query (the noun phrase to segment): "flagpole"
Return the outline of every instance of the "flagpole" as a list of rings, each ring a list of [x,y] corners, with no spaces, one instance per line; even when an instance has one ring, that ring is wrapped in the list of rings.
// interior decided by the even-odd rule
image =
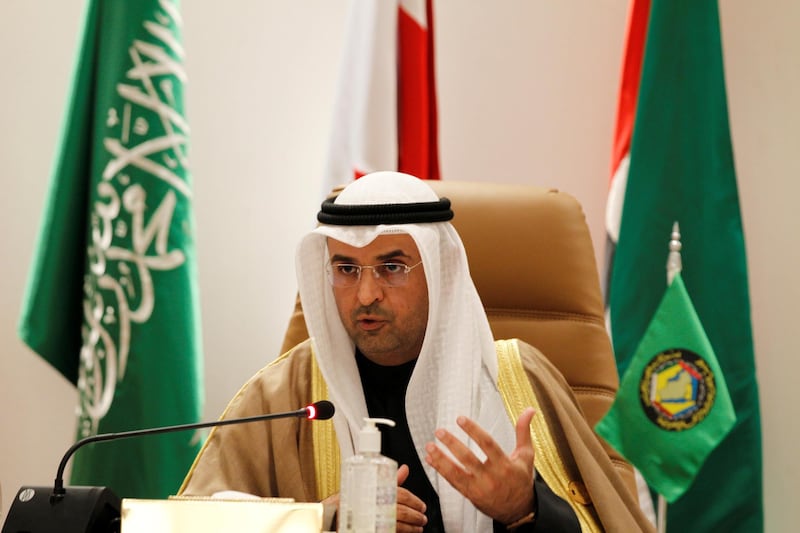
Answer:
[[[666,517],[667,505],[666,500],[663,495],[659,494],[658,496],[657,513],[657,529],[658,533],[666,533]]]
[[[679,274],[682,270],[681,248],[679,224],[676,220],[673,225],[669,243],[669,252],[666,264],[667,284],[669,287],[677,274]],[[659,494],[657,506],[657,529],[658,533],[666,533],[667,513],[667,502],[663,495]]]

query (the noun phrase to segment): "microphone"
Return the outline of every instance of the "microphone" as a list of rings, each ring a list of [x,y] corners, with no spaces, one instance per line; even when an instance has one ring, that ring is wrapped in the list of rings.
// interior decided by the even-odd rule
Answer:
[[[161,427],[113,433],[101,434],[87,437],[76,442],[68,449],[61,461],[58,468],[51,499],[57,499],[63,497],[65,490],[63,486],[63,472],[70,457],[80,448],[89,443],[107,441],[133,437],[204,428],[293,417],[306,418],[313,420],[326,420],[331,418],[335,411],[333,404],[325,399],[294,411],[258,415],[247,417]]]
[[[258,415],[247,417],[177,425],[94,435],[78,440],[66,452],[59,464],[53,487],[21,487],[8,513],[1,533],[114,533],[119,531],[121,499],[107,487],[69,487],[69,493],[64,486],[63,475],[67,462],[76,451],[87,444],[157,434],[294,417],[315,420],[327,420],[333,417],[336,408],[330,401],[322,400],[293,411]]]

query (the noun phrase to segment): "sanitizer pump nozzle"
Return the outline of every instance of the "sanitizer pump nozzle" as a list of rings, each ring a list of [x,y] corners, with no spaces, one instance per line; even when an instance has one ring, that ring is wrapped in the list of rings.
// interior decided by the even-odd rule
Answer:
[[[394,427],[395,423],[392,419],[378,418],[373,418],[365,417],[364,420],[365,423],[359,433],[358,446],[357,453],[381,453],[381,434],[376,424],[381,424]]]

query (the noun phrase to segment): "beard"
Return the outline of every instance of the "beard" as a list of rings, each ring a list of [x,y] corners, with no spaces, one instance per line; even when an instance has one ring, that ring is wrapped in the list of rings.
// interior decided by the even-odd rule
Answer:
[[[389,366],[401,364],[414,359],[418,356],[424,337],[428,313],[420,314],[411,313],[404,317],[400,318],[390,311],[380,308],[376,303],[369,306],[362,306],[352,311],[345,327],[349,335],[362,354],[375,363]],[[367,316],[371,319],[363,323],[363,316]]]

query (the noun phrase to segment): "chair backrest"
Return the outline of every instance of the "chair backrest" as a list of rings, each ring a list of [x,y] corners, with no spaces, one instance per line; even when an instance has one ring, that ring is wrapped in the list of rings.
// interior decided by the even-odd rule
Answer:
[[[574,391],[588,421],[592,428],[611,406],[618,387],[617,369],[609,337],[605,328],[604,309],[593,247],[582,208],[572,196],[556,190],[526,185],[447,181],[428,182],[438,194],[451,200],[455,216],[452,222],[459,233],[466,249],[472,276],[487,313],[495,339],[518,338],[538,348],[559,368]],[[308,337],[299,301],[286,334],[282,352]],[[600,439],[634,495],[636,491],[632,467]]]

